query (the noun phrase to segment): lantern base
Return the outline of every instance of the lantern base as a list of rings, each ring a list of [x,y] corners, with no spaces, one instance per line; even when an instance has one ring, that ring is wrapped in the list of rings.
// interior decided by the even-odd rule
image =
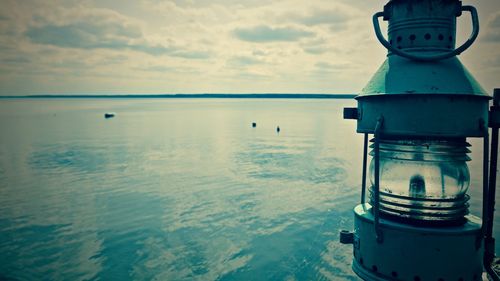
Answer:
[[[380,225],[383,241],[379,243],[376,238],[374,226],[374,218],[371,211],[371,205],[366,203],[356,206],[354,210],[355,215],[354,250],[353,271],[364,280],[411,280],[415,281],[436,280],[481,280],[483,269],[483,245],[481,233],[481,220],[473,215],[466,216],[467,222],[460,226],[434,227],[417,227],[380,218]]]

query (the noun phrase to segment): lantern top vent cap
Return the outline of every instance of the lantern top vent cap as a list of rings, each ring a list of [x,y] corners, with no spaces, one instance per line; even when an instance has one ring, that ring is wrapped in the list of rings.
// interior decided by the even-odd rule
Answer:
[[[456,57],[435,62],[417,62],[396,56],[389,56],[386,60],[363,89],[358,97],[383,94],[435,94],[468,95],[482,97],[491,98],[470,73]]]

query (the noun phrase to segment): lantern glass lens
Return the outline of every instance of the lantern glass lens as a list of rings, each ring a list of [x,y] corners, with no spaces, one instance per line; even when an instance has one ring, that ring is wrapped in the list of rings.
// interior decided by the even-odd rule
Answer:
[[[470,176],[466,161],[470,160],[467,155],[469,145],[463,140],[444,141],[440,140],[380,140],[380,211],[384,214],[421,221],[460,221],[467,213],[467,197],[466,192],[469,186]],[[374,180],[374,163],[373,158],[370,167],[370,179],[373,188]],[[370,155],[374,155],[373,149]]]

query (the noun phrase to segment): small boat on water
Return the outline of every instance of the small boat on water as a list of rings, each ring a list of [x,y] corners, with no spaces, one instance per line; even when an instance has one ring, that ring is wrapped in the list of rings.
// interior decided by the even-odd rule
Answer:
[[[115,113],[113,112],[108,112],[104,114],[104,116],[106,119],[111,118],[115,116]]]

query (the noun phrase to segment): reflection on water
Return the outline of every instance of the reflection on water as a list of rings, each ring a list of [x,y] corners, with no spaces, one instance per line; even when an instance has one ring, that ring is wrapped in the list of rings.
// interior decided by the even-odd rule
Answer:
[[[128,280],[132,279],[183,280],[359,280],[351,273],[351,247],[338,244],[338,229],[352,229],[352,209],[359,199],[359,181],[362,140],[355,132],[355,122],[341,120],[342,108],[355,103],[341,100],[234,100],[214,99],[158,100],[52,99],[48,100],[4,100],[0,102],[0,256],[0,279]],[[103,114],[108,111],[117,112],[116,118],[104,119]],[[276,126],[280,126],[281,132],[276,134]]]

